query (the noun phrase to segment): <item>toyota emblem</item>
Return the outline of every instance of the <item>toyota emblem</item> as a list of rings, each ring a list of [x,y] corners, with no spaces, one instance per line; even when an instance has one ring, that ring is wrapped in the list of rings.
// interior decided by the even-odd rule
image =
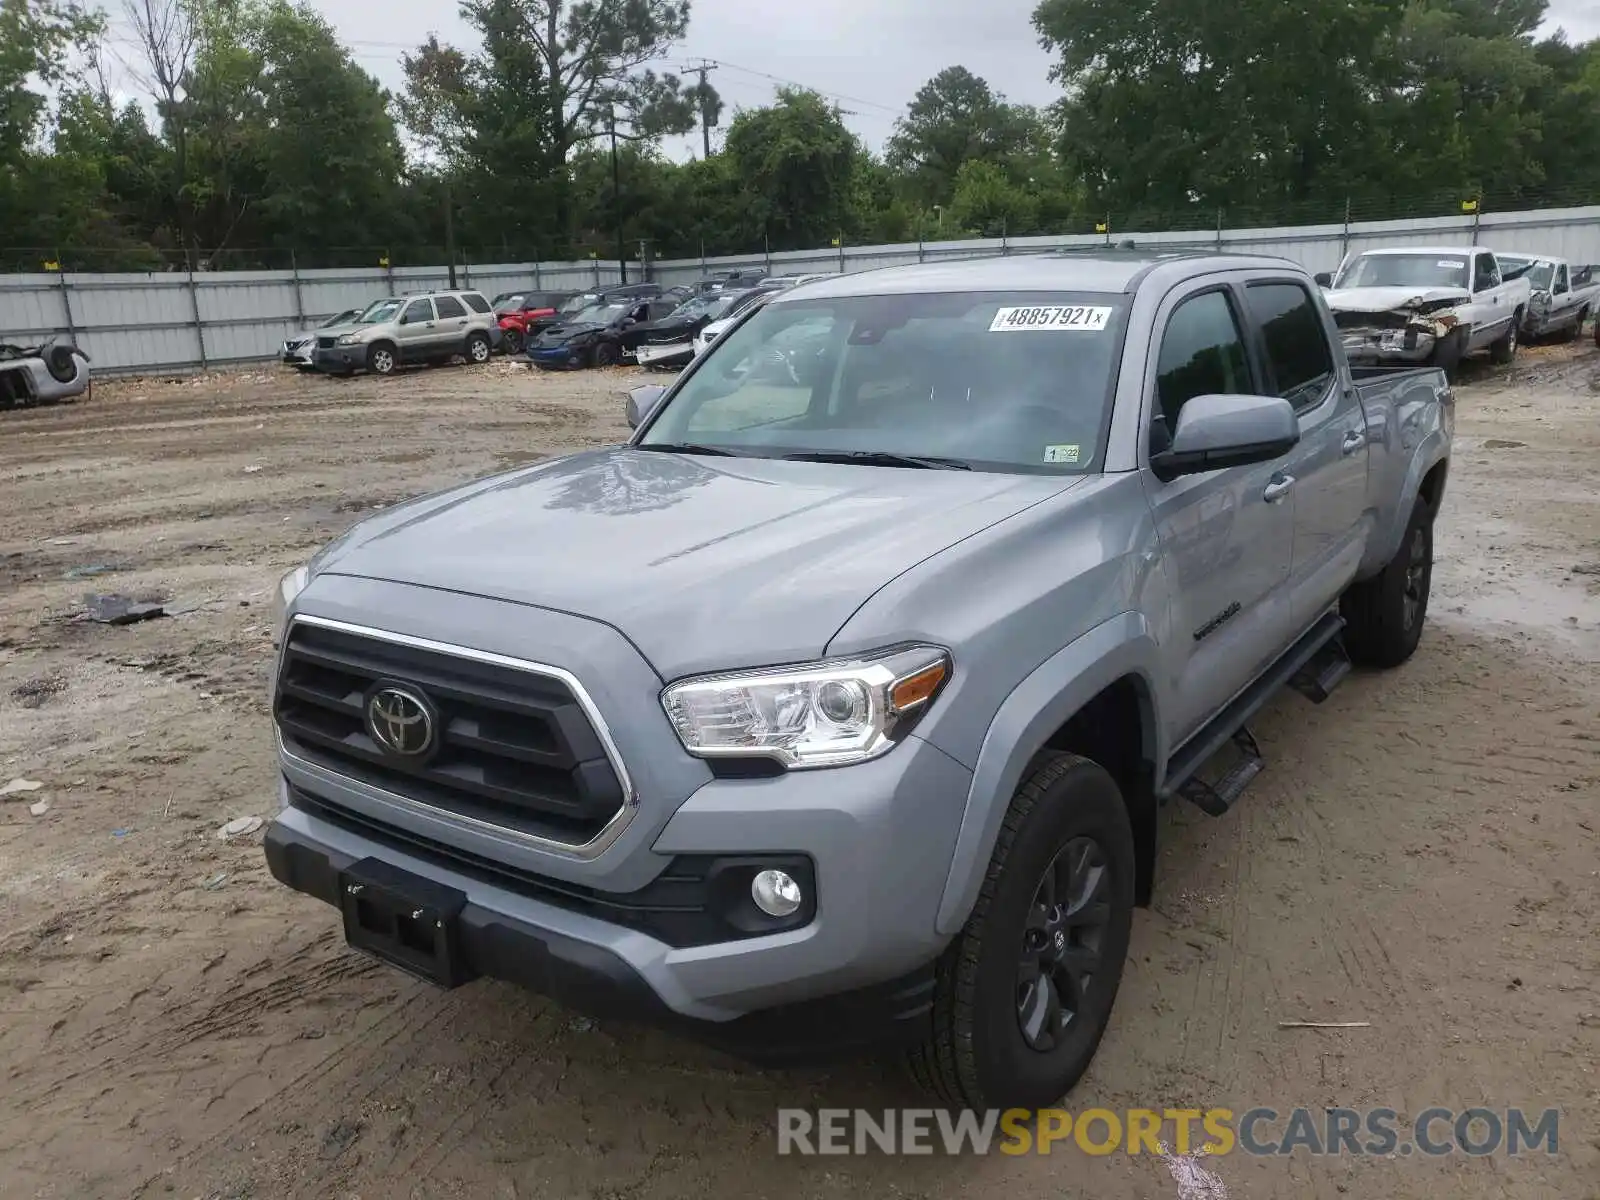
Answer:
[[[367,701],[366,712],[368,732],[379,747],[391,754],[409,758],[417,758],[428,754],[434,747],[436,737],[435,720],[431,707],[421,695],[407,688],[392,685],[382,687],[373,692]]]

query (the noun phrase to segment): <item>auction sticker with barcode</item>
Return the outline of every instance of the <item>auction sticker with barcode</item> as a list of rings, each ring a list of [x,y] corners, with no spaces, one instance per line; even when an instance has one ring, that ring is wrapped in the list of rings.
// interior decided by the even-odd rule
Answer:
[[[996,313],[989,328],[989,332],[1020,331],[1100,331],[1106,328],[1113,310],[1109,307],[1073,306],[1040,306],[1036,307],[1002,307]]]

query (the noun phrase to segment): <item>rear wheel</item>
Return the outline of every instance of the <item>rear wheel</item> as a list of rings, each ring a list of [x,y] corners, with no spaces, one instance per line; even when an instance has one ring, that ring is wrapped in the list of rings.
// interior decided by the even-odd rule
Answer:
[[[465,357],[469,363],[480,364],[488,362],[492,353],[490,341],[487,335],[481,332],[474,332],[468,336],[465,349]]]
[[[398,357],[394,347],[386,343],[378,343],[370,347],[367,355],[366,366],[368,371],[374,374],[385,376],[393,374],[398,364]]]
[[[932,1038],[911,1052],[908,1065],[917,1081],[945,1102],[978,1109],[1016,1107],[1035,1109],[1055,1103],[1074,1086],[1091,1062],[1109,1021],[1127,955],[1134,903],[1134,842],[1127,811],[1116,783],[1101,766],[1074,754],[1046,754],[1011,800],[976,906],[938,965]]]
[[[1410,659],[1419,642],[1427,612],[1433,561],[1433,512],[1425,499],[1418,497],[1397,553],[1376,577],[1353,584],[1341,599],[1341,614],[1346,621],[1345,642],[1352,661],[1365,666],[1392,668]]]

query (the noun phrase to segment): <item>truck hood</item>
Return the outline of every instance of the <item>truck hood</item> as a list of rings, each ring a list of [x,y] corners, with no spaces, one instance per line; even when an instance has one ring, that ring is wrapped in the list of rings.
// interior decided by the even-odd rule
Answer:
[[[569,612],[608,623],[629,637],[665,679],[701,671],[800,661],[815,657],[861,604],[891,579],[956,542],[1078,484],[1082,479],[748,459],[719,459],[616,447],[571,456],[406,503],[357,525],[320,555],[315,571],[392,581]]]
[[[1382,312],[1416,310],[1463,303],[1470,301],[1470,293],[1465,289],[1449,287],[1421,287],[1388,286],[1327,290],[1323,293],[1327,302],[1333,312]]]

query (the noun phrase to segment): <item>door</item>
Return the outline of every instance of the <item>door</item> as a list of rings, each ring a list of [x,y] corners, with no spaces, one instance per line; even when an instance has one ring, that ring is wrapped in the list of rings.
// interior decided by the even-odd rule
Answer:
[[[1501,337],[1515,314],[1503,289],[1497,261],[1492,253],[1480,252],[1475,256],[1473,276],[1473,327],[1469,345],[1472,350],[1484,349]]]
[[[437,316],[437,344],[440,348],[458,352],[464,349],[468,323],[467,309],[458,298],[442,294],[434,299]]]
[[[1339,595],[1358,568],[1366,541],[1367,454],[1364,413],[1354,385],[1337,371],[1324,317],[1309,291],[1297,280],[1253,280],[1244,288],[1250,324],[1266,374],[1266,392],[1289,400],[1299,417],[1300,442],[1287,456],[1282,470],[1294,493],[1294,534],[1289,587],[1296,625],[1307,628]]]
[[[1284,649],[1293,631],[1287,587],[1293,544],[1294,496],[1279,480],[1279,462],[1160,480],[1146,465],[1142,474],[1160,539],[1163,567],[1171,593],[1167,662],[1173,703],[1168,731],[1174,746],[1189,737]],[[1157,320],[1159,336],[1151,410],[1150,444],[1158,450],[1166,443],[1187,401],[1203,394],[1253,394],[1261,390],[1239,321],[1241,295],[1223,286],[1167,302]]]
[[[432,301],[426,297],[410,301],[402,312],[397,328],[397,338],[402,359],[413,360],[426,357],[433,352],[432,346],[436,324]]]

